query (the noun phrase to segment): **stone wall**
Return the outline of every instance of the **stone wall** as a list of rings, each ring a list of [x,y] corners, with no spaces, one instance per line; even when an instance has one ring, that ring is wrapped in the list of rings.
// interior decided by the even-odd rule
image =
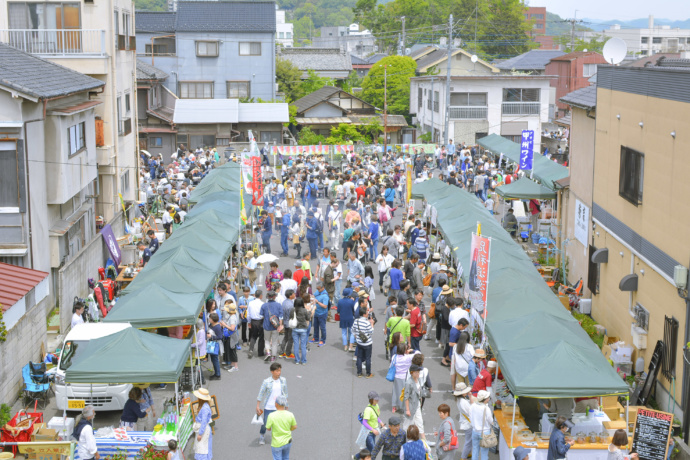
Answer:
[[[23,387],[22,367],[30,361],[36,362],[41,360],[40,352],[41,344],[45,342],[47,333],[47,322],[46,318],[50,295],[29,309],[16,325],[8,331],[6,342],[0,344],[0,404],[4,403],[12,406]]]

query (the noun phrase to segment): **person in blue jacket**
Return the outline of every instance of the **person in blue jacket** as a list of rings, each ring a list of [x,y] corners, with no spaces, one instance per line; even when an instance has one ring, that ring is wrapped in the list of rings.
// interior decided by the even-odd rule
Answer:
[[[292,218],[290,213],[284,213],[282,220],[282,224],[280,228],[281,230],[281,244],[282,252],[281,256],[283,257],[288,256],[288,236],[291,225]]]
[[[272,232],[272,222],[266,210],[263,210],[261,214],[264,219],[261,235],[262,237],[262,243],[264,247],[267,254],[271,254],[270,239]]]
[[[310,252],[312,259],[316,257],[317,251],[318,237],[317,233],[318,225],[317,219],[314,217],[314,213],[310,210],[307,215],[306,223],[307,229],[306,234],[306,238],[309,244]]]
[[[574,439],[567,443],[565,440],[565,434],[568,430],[567,419],[565,416],[559,416],[556,421],[550,437],[547,455],[547,460],[561,460],[566,458],[566,454],[570,448],[574,443]]]

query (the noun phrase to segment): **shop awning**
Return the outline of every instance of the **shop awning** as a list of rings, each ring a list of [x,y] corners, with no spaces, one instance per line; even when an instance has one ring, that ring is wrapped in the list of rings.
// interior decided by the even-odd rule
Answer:
[[[535,151],[534,154],[534,169],[533,174],[534,178],[540,181],[543,185],[552,190],[559,188],[554,182],[569,176],[569,172],[568,168],[549,159]],[[520,157],[520,144],[508,140],[497,134],[492,134],[477,140],[478,144],[497,155],[502,154],[514,163],[519,163]]]
[[[523,177],[517,181],[507,185],[503,185],[496,188],[496,193],[507,200],[512,199],[538,199],[547,200],[556,198],[556,193],[550,189],[526,177]]]
[[[627,386],[608,363],[599,349],[547,286],[526,254],[474,196],[463,190],[434,179],[414,185],[412,193],[414,198],[424,198],[437,209],[439,226],[446,241],[464,268],[465,276],[469,273],[471,234],[476,230],[477,222],[481,222],[483,235],[491,237],[491,259],[487,308],[486,334],[510,389],[515,395],[540,398],[555,397],[576,397],[627,394]]]
[[[132,327],[108,336],[90,341],[74,360],[66,372],[65,381],[71,383],[176,383],[190,354],[190,341],[166,337],[136,329]]]

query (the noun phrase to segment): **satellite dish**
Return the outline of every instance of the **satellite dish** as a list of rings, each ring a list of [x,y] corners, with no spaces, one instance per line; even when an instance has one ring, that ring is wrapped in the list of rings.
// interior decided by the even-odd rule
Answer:
[[[610,38],[606,43],[603,48],[603,55],[607,62],[613,65],[619,64],[625,57],[627,53],[627,47],[626,42],[619,38]]]
[[[471,61],[472,63],[476,63],[478,60],[478,59],[477,55],[472,55],[471,57]]]
[[[411,51],[411,48],[405,48],[405,55],[410,55]]]

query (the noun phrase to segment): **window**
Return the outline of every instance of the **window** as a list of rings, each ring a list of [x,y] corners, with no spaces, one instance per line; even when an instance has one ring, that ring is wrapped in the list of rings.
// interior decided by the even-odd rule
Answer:
[[[0,141],[0,208],[18,208],[20,205],[20,197],[19,188],[20,184],[19,169],[19,159],[15,142],[11,141]]]
[[[239,56],[261,56],[261,42],[239,42]]]
[[[655,44],[661,44],[662,42],[662,38],[660,37],[653,37],[652,39],[652,43]]]
[[[641,55],[646,55],[648,54],[648,50],[642,50],[640,51]]]
[[[204,148],[213,146],[216,138],[214,134],[209,134],[207,135],[191,135],[190,144],[191,145],[187,146],[190,150],[200,147]]]
[[[120,192],[123,193],[129,191],[130,183],[130,179],[129,177],[130,173],[128,169],[121,177],[121,184]]]
[[[176,143],[175,147],[179,147],[180,144],[182,144],[186,147],[188,147],[189,142],[188,135],[186,134],[177,134],[176,137]]]
[[[68,128],[67,138],[68,142],[68,153],[70,157],[82,151],[85,147],[85,122],[81,122],[76,125],[72,126]]]
[[[200,57],[217,57],[219,54],[218,49],[220,44],[216,41],[196,41],[196,55]]]
[[[259,136],[260,142],[267,142],[271,143],[274,142],[281,143],[281,132],[279,131],[260,131]]]
[[[285,38],[285,33],[283,32],[279,32],[278,34],[279,36],[277,37],[281,39]]]
[[[533,88],[526,88],[522,89],[518,88],[503,88],[503,102],[539,102],[539,89]]]
[[[132,96],[128,93],[126,93],[124,97],[125,97],[125,114],[127,115],[130,113],[131,109],[130,96]]]
[[[228,138],[216,138],[216,146],[226,146],[230,144],[230,139]]]
[[[589,246],[588,271],[587,288],[594,294],[599,294],[599,284],[600,280],[599,271],[599,264],[592,262],[592,258],[593,254],[597,251],[597,248],[591,245]]]
[[[451,93],[451,106],[470,106],[487,107],[487,93]]]
[[[124,131],[123,122],[122,124],[121,103],[121,98],[119,95],[116,100],[117,117],[118,123],[118,132],[121,136],[122,135]]]
[[[644,169],[644,155],[640,152],[621,145],[620,164],[619,187],[619,195],[636,206],[642,204]]]
[[[583,77],[590,77],[596,74],[597,72],[597,64],[584,64],[583,67]]]
[[[152,50],[153,48],[153,54],[156,55],[163,55],[168,53],[166,44],[154,44],[152,48],[150,44],[146,44],[145,47],[145,53],[146,55],[150,55],[152,54]]]
[[[641,37],[641,44],[648,44],[648,37]]]
[[[250,98],[250,81],[227,81],[227,98],[232,98],[236,99],[241,98]]]
[[[9,24],[9,29],[81,29],[80,14],[80,3],[56,2],[8,2]]]
[[[536,20],[542,20],[544,19],[544,15],[542,14],[531,14],[530,18]]]
[[[130,35],[130,13],[128,12],[123,12],[122,15],[122,21],[123,31],[122,35],[129,37]]]
[[[213,82],[185,82],[183,81],[179,83],[179,97],[185,99],[185,98],[196,99],[194,98],[203,99],[213,99]]]
[[[637,327],[639,327],[647,332],[649,329],[649,311],[647,310],[641,305],[638,302],[633,308],[633,313]]]
[[[534,23],[533,25],[533,29],[543,29],[543,24],[541,23]]]
[[[418,108],[421,108],[423,103],[423,92],[422,88],[418,88],[418,93],[417,97],[418,101]]]
[[[439,93],[438,91],[434,91],[434,97],[433,106],[433,110],[438,113],[439,113]]]
[[[157,147],[159,148],[163,146],[162,137],[149,137],[148,140],[148,146],[151,147]]]
[[[288,39],[292,39],[292,32],[286,32],[286,38]]]

